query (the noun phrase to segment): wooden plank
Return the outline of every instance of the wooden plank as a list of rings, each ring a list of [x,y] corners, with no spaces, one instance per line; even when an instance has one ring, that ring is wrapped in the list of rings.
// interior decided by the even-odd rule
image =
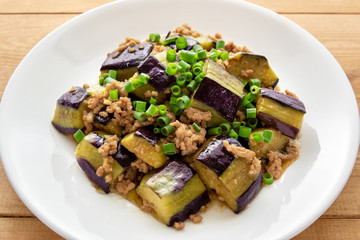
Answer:
[[[274,1],[264,0],[248,0],[248,1],[280,13],[360,13],[360,1],[356,0],[319,0],[315,1],[311,0],[278,0]],[[17,0],[2,0],[0,3],[0,13],[80,13],[96,7],[106,3],[111,2],[111,0],[94,0],[90,1],[76,0],[65,0],[61,1],[51,0],[44,1],[40,0],[23,1]]]
[[[316,240],[330,239],[333,240],[356,239],[360,239],[360,219],[320,219],[317,221],[304,231],[293,239],[296,240],[309,240],[307,239]]]
[[[39,240],[52,239],[52,240],[63,239],[40,221],[36,218],[0,218],[0,239],[15,240],[35,239]]]
[[[292,14],[286,14],[285,16],[302,26],[311,33],[323,43],[335,57],[343,68],[349,78],[350,82],[356,91],[357,98],[360,98],[360,68],[355,63],[360,62],[360,23],[360,15],[329,15],[325,17],[319,14],[302,15]],[[0,97],[1,97],[7,81],[18,64],[30,49],[49,32],[66,21],[75,16],[71,14],[40,14],[31,14],[29,15],[0,15],[0,63],[2,67],[0,70]],[[315,22],[319,24],[312,24]]]

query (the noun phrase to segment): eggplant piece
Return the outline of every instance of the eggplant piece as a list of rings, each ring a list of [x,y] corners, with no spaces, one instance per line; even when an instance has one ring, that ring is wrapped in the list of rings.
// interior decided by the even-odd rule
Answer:
[[[114,117],[114,114],[110,113],[109,112],[107,117],[103,117],[98,114],[97,114],[94,118],[93,124],[96,129],[102,130],[106,132],[120,136],[122,135],[123,128],[121,126],[117,125],[116,125],[111,121]],[[105,111],[105,109],[100,110],[103,111]]]
[[[135,133],[133,134],[137,137],[141,137],[148,141],[150,143],[154,146],[159,142],[160,138],[158,135],[154,133],[151,127],[144,127],[137,129]]]
[[[162,145],[166,142],[162,139],[155,143],[159,146],[160,146],[160,150],[156,151],[157,147],[152,144],[155,142],[150,142],[142,136],[140,137],[134,134],[136,133],[131,133],[129,134],[128,134],[122,139],[121,144],[128,150],[133,153],[139,158],[151,166],[155,167],[153,168],[158,168],[164,165],[168,158],[163,152],[161,148]]]
[[[86,174],[91,181],[99,188],[106,193],[109,193],[116,183],[119,176],[123,173],[125,168],[130,165],[132,161],[136,160],[136,157],[131,153],[126,151],[118,145],[118,152],[120,149],[121,154],[116,153],[113,157],[116,161],[109,163],[112,170],[109,174],[111,174],[112,181],[106,182],[105,178],[101,176],[96,176],[96,171],[99,167],[103,165],[104,160],[102,155],[98,152],[98,148],[104,144],[105,140],[108,136],[113,136],[101,131],[97,131],[90,133],[83,138],[77,146],[75,155],[78,162],[80,166]]]
[[[212,119],[206,124],[210,127],[216,126],[225,121],[232,122],[240,106],[242,99],[244,84],[238,79],[229,73],[219,65],[211,60],[207,59],[205,62],[203,70],[205,74],[205,76],[194,94],[192,98],[191,106],[204,111],[210,111],[212,115]]]
[[[195,40],[201,45],[203,49],[209,51],[216,47],[216,42],[209,38],[205,36],[201,36],[197,37],[194,37]]]
[[[269,89],[261,89],[261,90],[256,102],[257,113],[257,117],[268,126],[272,127],[278,130],[283,134],[291,138],[295,139],[297,136],[302,123],[303,117],[306,112],[305,106],[300,100],[288,95],[283,94]]]
[[[260,174],[254,177],[249,176],[250,165],[243,157],[235,157],[227,151],[223,144],[224,139],[231,144],[235,144],[237,147],[242,145],[234,139],[224,134],[209,138],[187,161],[192,163],[194,168],[207,187],[215,190],[218,195],[222,196],[232,211],[239,213],[256,195],[260,189],[258,181],[260,176],[260,186],[261,184],[261,179]],[[216,164],[212,162],[216,160]]]
[[[83,101],[90,96],[86,89],[81,87],[75,87],[73,91],[69,91],[65,93],[58,99],[53,119],[52,124],[56,129],[63,133],[69,134],[73,134],[79,129],[84,128],[84,124],[82,119],[84,110],[87,108]]]
[[[145,175],[140,184],[136,190],[141,197],[150,203],[155,213],[155,217],[168,226],[172,226],[176,222],[180,222],[186,220],[190,215],[198,212],[202,206],[209,202],[209,197],[206,189],[199,177],[187,164],[181,161],[170,161],[166,166],[158,170]]]
[[[198,44],[201,45],[204,50],[210,51],[211,49],[216,47],[216,42],[209,38],[201,35],[202,36],[197,37],[189,36],[184,36],[187,40],[187,44],[188,44],[187,48],[184,50],[191,50],[194,46]],[[173,33],[169,32],[166,37],[167,38],[178,36],[180,36],[176,33]],[[175,42],[174,42],[167,45],[168,46],[174,49],[175,49],[176,45]]]
[[[274,87],[278,84],[279,79],[274,72],[270,66],[266,57],[259,55],[248,53],[237,53],[236,55],[232,56],[228,60],[229,65],[228,67],[228,71],[237,77],[244,80],[248,81],[251,79],[257,78],[261,81],[262,87],[266,88],[270,87]],[[251,70],[254,71],[250,74],[245,74],[246,70]]]
[[[199,44],[199,42],[192,38],[190,38],[186,36],[178,36],[181,37],[185,37],[187,41],[187,47],[184,49],[182,50],[192,50],[192,49],[195,45]],[[167,46],[171,48],[176,49],[176,44],[177,43],[173,42],[167,45]]]
[[[280,152],[284,150],[289,140],[289,138],[278,131],[274,129],[264,128],[258,128],[251,133],[249,140],[249,145],[250,149],[256,153],[256,157],[261,158],[267,158],[267,153],[271,151],[278,151]],[[259,132],[263,135],[264,130],[269,130],[273,131],[273,135],[272,140],[270,143],[258,142],[254,139],[253,135],[255,132]]]
[[[134,46],[130,46],[121,52],[116,50],[109,54],[109,55],[101,67],[101,75],[111,70],[117,70],[117,80],[122,81],[131,77],[132,77],[137,70],[137,66],[149,55],[153,48],[153,45],[150,43],[139,43]]]

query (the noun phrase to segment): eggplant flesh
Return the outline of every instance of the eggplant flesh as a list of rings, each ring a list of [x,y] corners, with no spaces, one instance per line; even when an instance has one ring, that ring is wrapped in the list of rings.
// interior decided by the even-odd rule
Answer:
[[[294,109],[300,111],[304,113],[306,113],[305,105],[304,105],[302,101],[289,95],[284,94],[274,90],[268,89],[261,89],[260,91],[260,95],[263,97],[265,97],[273,100],[283,105]]]
[[[299,132],[299,129],[286,123],[285,123],[278,119],[270,115],[266,114],[262,112],[258,112],[257,115],[260,120],[265,123],[266,126],[269,126],[274,128],[280,131],[282,134],[291,138],[294,139],[296,138]]]
[[[148,127],[144,127],[137,129],[135,133],[134,134],[135,136],[144,138],[146,140],[154,146],[159,142],[160,138],[160,137],[153,132],[152,128]]]

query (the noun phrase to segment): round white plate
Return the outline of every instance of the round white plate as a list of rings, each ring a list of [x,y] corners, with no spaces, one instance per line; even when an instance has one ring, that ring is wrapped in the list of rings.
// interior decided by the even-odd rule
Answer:
[[[347,181],[354,164],[359,143],[359,118],[354,95],[346,75],[331,54],[313,37],[300,27],[276,13],[243,1],[188,0],[178,1],[156,0],[129,0],[110,3],[80,15],[55,30],[35,46],[16,69],[3,95],[0,118],[0,136],[1,158],[10,182],[24,203],[38,218],[63,237],[70,239],[208,239],[228,238],[255,239],[286,239],[298,234],[318,218],[333,202]],[[224,40],[232,40],[268,58],[272,67],[279,77],[281,88],[293,90],[305,103],[307,110],[302,129],[302,143],[301,156],[286,172],[280,180],[264,188],[244,212],[236,215],[228,210],[215,207],[205,213],[203,222],[198,225],[187,223],[184,231],[176,231],[161,224],[115,194],[105,195],[97,193],[77,164],[74,157],[75,143],[52,128],[51,121],[57,98],[72,86],[96,81],[100,67],[106,55],[128,36],[143,39],[153,32],[165,33],[185,22],[189,23],[194,29],[207,34],[222,33]]]

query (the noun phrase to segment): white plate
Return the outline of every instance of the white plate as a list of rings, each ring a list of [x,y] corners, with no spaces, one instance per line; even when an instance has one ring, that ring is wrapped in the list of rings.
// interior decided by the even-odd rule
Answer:
[[[352,170],[359,144],[359,119],[355,98],[346,75],[333,57],[315,38],[298,26],[278,14],[246,2],[229,0],[223,1],[187,0],[170,2],[165,0],[146,1],[142,0],[131,0],[111,3],[92,10],[73,19],[51,33],[32,49],[15,71],[4,93],[1,106],[0,127],[1,156],[5,170],[16,192],[31,211],[47,225],[66,239],[216,239],[220,237],[248,239],[269,239],[290,238],[303,230],[319,217],[333,202],[345,184]],[[50,125],[57,98],[73,85],[96,81],[100,66],[107,52],[112,51],[127,35],[141,39],[145,38],[152,32],[164,33],[187,21],[194,29],[211,34],[221,32],[225,40],[231,40],[267,57],[272,67],[280,78],[280,87],[294,91],[305,103],[307,110],[302,130],[302,143],[301,156],[286,172],[281,179],[271,186],[265,187],[245,211],[237,215],[226,209],[213,208],[205,214],[203,223],[198,225],[188,223],[184,231],[178,232],[159,223],[150,216],[144,214],[121,197],[111,194],[107,196],[97,193],[78,166],[74,158],[75,144]]]

